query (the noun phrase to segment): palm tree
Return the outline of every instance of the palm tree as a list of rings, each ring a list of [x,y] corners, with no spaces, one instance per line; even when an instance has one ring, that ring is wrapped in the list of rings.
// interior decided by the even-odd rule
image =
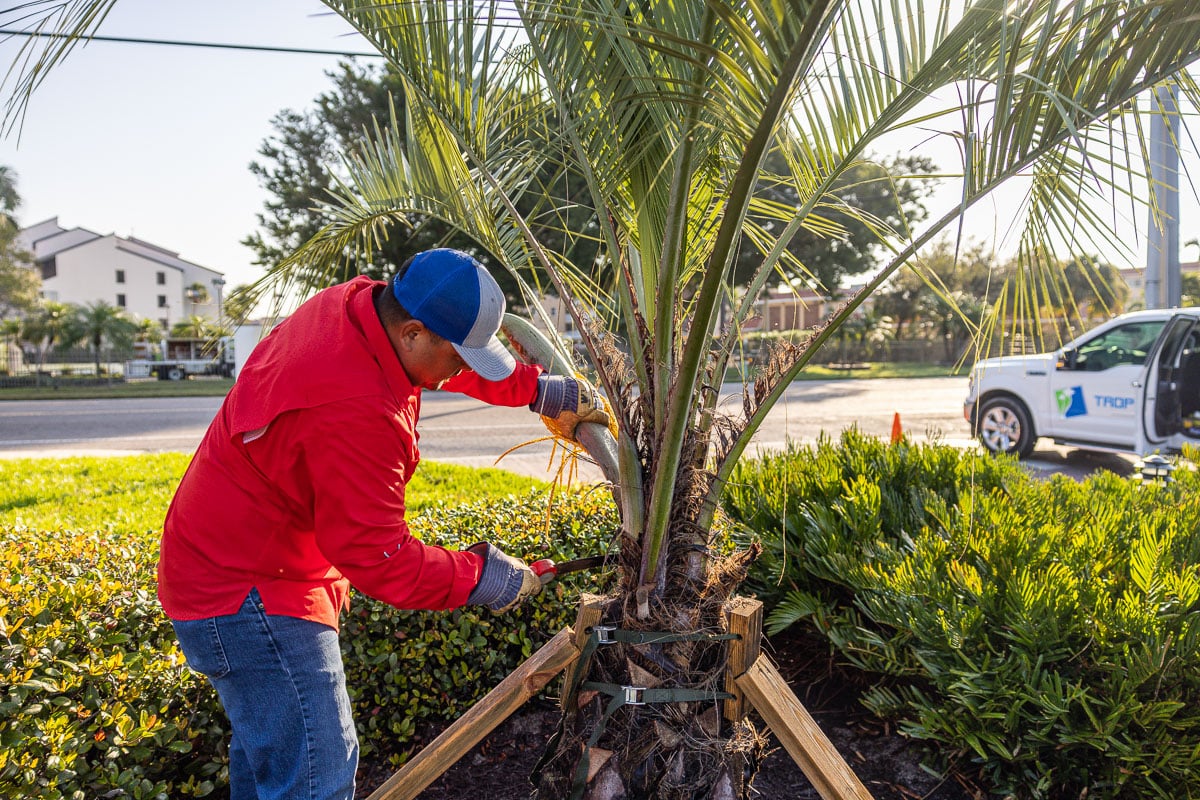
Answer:
[[[502,7],[437,0],[398,3],[328,2],[363,32],[404,78],[408,101],[389,135],[362,153],[331,210],[335,221],[268,279],[280,284],[301,264],[338,263],[346,251],[366,251],[394,215],[415,211],[452,222],[519,275],[540,264],[580,325],[591,361],[620,418],[616,494],[622,514],[622,584],[606,606],[605,619],[620,628],[688,634],[721,630],[720,605],[736,587],[745,561],[716,558],[711,547],[719,495],[737,459],[786,386],[864,299],[920,248],[954,225],[964,211],[1012,176],[1027,175],[1031,184],[1021,253],[1032,272],[1050,264],[1039,257],[1055,238],[1109,241],[1101,219],[1088,213],[1096,188],[1115,182],[1105,171],[1120,158],[1106,144],[1114,126],[1138,119],[1137,96],[1175,74],[1193,99],[1196,87],[1178,70],[1197,57],[1200,23],[1188,2],[1114,4],[1105,0],[884,4],[833,2],[763,4],[730,0],[625,4],[576,0]],[[745,797],[737,732],[706,727],[699,709],[625,708],[600,723],[608,698],[603,693],[581,708],[570,703],[537,785],[543,799],[577,794],[581,758],[601,765],[588,797]],[[802,272],[787,260],[787,244],[800,229],[822,232],[836,249],[840,231],[828,221],[834,210],[863,219],[895,256],[805,349],[781,344],[745,392],[740,413],[721,414],[717,389],[753,302],[776,271]],[[830,192],[890,130],[903,126],[958,129],[947,136],[963,154],[961,206],[917,230],[891,230]],[[609,646],[592,655],[585,677],[599,684],[710,688],[719,685],[720,646],[689,641],[646,648]],[[592,263],[575,263],[536,233],[567,210],[549,201],[522,215],[516,202],[538,192],[532,174],[548,162],[586,177],[590,193],[571,201],[591,210],[591,227],[573,233],[600,239],[601,256]],[[765,253],[742,295],[733,287],[733,267],[743,241]],[[779,183],[791,184],[800,202],[783,208],[763,198]],[[724,299],[741,296],[729,326],[715,329],[716,311]],[[788,173],[767,174],[778,153]],[[1025,302],[1037,307],[1045,297],[1031,290]],[[1118,162],[1117,175],[1136,171]]]
[[[620,588],[606,601],[604,618],[622,629],[699,635],[721,629],[721,606],[744,575],[746,555],[720,558],[711,546],[719,496],[737,459],[789,383],[852,312],[894,272],[989,193],[1016,175],[1028,179],[1020,260],[1030,272],[1021,303],[1041,304],[1039,270],[1059,268],[1040,256],[1057,243],[1088,253],[1119,242],[1095,208],[1111,194],[1134,197],[1145,118],[1137,98],[1162,82],[1176,80],[1191,103],[1197,88],[1182,69],[1200,55],[1200,19],[1191,0],[943,0],[756,2],[749,0],[481,2],[474,0],[326,0],[386,56],[403,80],[407,104],[361,154],[328,209],[332,222],[261,284],[282,296],[316,263],[334,275],[349,253],[371,253],[392,223],[412,212],[450,222],[524,281],[531,309],[538,266],[570,309],[619,423],[616,466],[609,469],[622,520]],[[701,703],[623,707],[607,717],[599,710],[607,698],[582,691],[567,708],[537,785],[540,798],[561,798],[584,792],[575,778],[598,766],[587,797],[741,798],[748,736],[714,723]],[[804,347],[780,343],[730,414],[717,407],[719,384],[756,298],[777,273],[803,273],[786,246],[802,228],[839,242],[837,217],[857,219],[874,231],[891,259]],[[831,190],[898,129],[941,138],[962,161],[945,170],[961,187],[959,206],[916,229],[893,230]],[[602,683],[711,691],[723,670],[723,643],[691,640],[603,647],[590,657],[583,677]],[[77,36],[90,30],[112,0],[92,0],[55,19],[59,31]],[[540,191],[546,169],[585,177],[587,193],[565,199]],[[766,254],[740,292],[731,278],[743,242]],[[55,62],[73,40],[49,40],[39,66]],[[572,262],[572,245],[585,239],[598,245],[597,257]],[[788,184],[799,201],[790,206],[768,201],[777,185]],[[16,86],[25,93],[43,74],[31,67]],[[718,308],[732,300],[729,324],[716,327]],[[772,174],[765,165],[786,164],[786,174]]]
[[[76,319],[79,307],[55,301],[43,301],[34,313],[22,320],[22,339],[36,346],[38,355],[37,383],[40,385],[46,358],[56,345],[71,341],[78,327]]]
[[[101,361],[104,350],[116,347],[130,347],[139,329],[138,324],[129,318],[122,309],[101,300],[86,305],[80,308],[68,328],[67,337],[62,344],[73,344],[84,340],[93,352],[95,373],[98,378],[102,373]]]

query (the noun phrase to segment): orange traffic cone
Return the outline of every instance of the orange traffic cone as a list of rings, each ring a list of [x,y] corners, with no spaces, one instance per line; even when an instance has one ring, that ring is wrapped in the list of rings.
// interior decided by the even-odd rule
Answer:
[[[892,445],[899,443],[903,437],[903,432],[899,413],[897,411],[894,415],[891,432],[891,438],[890,440]]]

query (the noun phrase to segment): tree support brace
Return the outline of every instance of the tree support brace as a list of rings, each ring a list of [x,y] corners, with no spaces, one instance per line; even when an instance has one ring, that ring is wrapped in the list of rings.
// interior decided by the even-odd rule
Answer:
[[[726,702],[725,716],[736,723],[752,705],[757,710],[824,800],[873,800],[871,795],[803,707],[773,664],[761,652],[762,606],[760,601],[737,597],[728,604],[726,613],[731,639],[725,692],[715,694]],[[609,628],[595,635],[593,629],[601,619],[601,598],[584,594],[574,630],[567,628],[560,632],[369,796],[368,800],[412,800],[558,674],[569,669],[563,691],[581,684],[581,654],[589,642],[620,636],[664,636],[637,632],[616,633]],[[631,702],[646,701],[649,689],[614,687],[621,693],[612,700],[613,709]],[[683,697],[672,697],[668,702],[683,701]],[[715,699],[711,691],[704,698]]]

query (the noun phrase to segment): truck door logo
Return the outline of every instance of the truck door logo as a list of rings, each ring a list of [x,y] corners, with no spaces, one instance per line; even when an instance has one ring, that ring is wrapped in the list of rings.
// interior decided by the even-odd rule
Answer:
[[[1067,418],[1079,416],[1088,414],[1081,385],[1064,390],[1056,390],[1055,397],[1059,413]]]

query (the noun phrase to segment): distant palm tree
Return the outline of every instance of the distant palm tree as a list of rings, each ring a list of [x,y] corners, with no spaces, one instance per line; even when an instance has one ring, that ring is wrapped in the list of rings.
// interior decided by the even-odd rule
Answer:
[[[22,321],[21,338],[37,348],[37,382],[40,384],[47,355],[59,344],[71,340],[77,327],[76,317],[78,313],[78,307],[55,301],[44,301],[37,310]]]
[[[212,339],[220,335],[220,330],[211,320],[204,316],[193,315],[173,325],[170,332],[173,337],[181,337],[199,339]]]
[[[95,374],[98,378],[102,373],[102,354],[107,349],[130,346],[138,330],[138,324],[128,317],[123,310],[104,301],[96,301],[78,309],[68,328],[68,338],[63,344],[73,344],[81,341],[86,342],[94,357]]]

